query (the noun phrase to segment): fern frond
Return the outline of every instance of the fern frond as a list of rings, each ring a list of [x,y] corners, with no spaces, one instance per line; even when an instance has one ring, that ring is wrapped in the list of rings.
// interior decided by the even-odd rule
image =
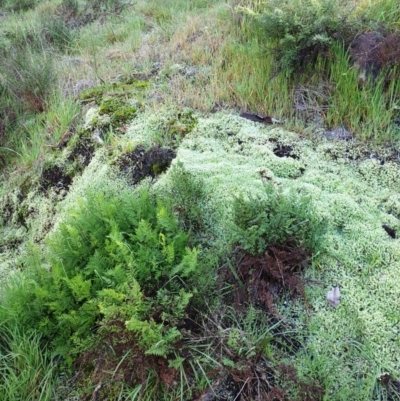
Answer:
[[[172,269],[170,273],[170,277],[174,276],[175,275],[179,275],[182,277],[187,277],[196,270],[197,264],[197,260],[198,252],[196,248],[190,249],[191,248],[186,248],[186,253],[183,257],[181,263],[180,263]]]
[[[88,280],[83,280],[82,276],[83,275],[79,274],[70,279],[66,278],[64,279],[65,281],[72,293],[74,298],[77,302],[81,302],[86,299],[90,299],[91,282]]]
[[[139,223],[135,231],[135,239],[136,241],[150,245],[156,244],[157,242],[157,238],[158,236],[156,232],[152,227],[150,223],[146,220],[142,219]]]
[[[166,208],[165,207],[160,205],[160,206],[157,212],[157,222],[160,227],[168,233],[173,233],[177,231],[177,222],[175,218],[170,214],[168,213]]]

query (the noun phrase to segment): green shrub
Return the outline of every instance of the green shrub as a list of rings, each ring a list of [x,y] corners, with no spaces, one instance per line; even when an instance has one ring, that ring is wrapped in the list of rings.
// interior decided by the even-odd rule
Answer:
[[[242,245],[245,250],[253,254],[261,254],[268,247],[276,245],[288,244],[299,247],[305,250],[314,250],[325,230],[322,223],[313,212],[311,198],[293,192],[285,193],[275,189],[273,183],[266,185],[266,197],[248,197],[240,196],[235,198],[233,210],[234,218],[233,241]]]
[[[276,53],[280,68],[285,69],[290,73],[303,68],[310,62],[314,62],[321,53],[327,54],[332,43],[338,40],[347,41],[351,33],[347,20],[348,8],[342,0],[305,0],[269,0],[261,6],[256,15],[258,22],[266,37],[266,41]]]
[[[193,177],[193,175],[185,169],[182,163],[178,163],[172,167],[171,174],[171,185],[167,195],[171,199],[172,205],[182,226],[187,231],[197,233],[205,229],[205,224],[201,210],[201,206],[206,200],[206,194],[203,181],[199,178]]]
[[[4,10],[16,12],[22,11],[35,7],[35,6],[38,2],[38,0],[0,0],[0,8],[4,9]]]

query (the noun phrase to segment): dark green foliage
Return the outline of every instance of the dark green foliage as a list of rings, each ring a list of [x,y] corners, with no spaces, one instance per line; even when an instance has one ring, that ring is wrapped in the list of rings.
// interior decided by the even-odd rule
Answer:
[[[101,101],[99,112],[99,115],[103,115],[106,114],[110,115],[110,122],[113,127],[117,127],[121,125],[134,118],[138,109],[128,104],[121,99],[117,97],[109,97],[111,98],[106,98]]]
[[[281,244],[288,244],[310,251],[315,250],[320,238],[324,233],[324,225],[318,220],[313,212],[310,198],[293,192],[285,193],[275,189],[274,184],[268,184],[265,188],[267,197],[248,197],[240,196],[235,198],[233,210],[235,226],[233,230],[233,240],[242,245],[245,250],[253,254],[260,254],[268,247]]]
[[[196,127],[197,123],[197,118],[193,115],[193,111],[188,108],[182,110],[178,109],[179,110],[172,109],[170,114],[163,120],[159,123],[159,128],[161,135],[161,141],[164,145],[166,144],[172,147],[178,147],[183,138]]]
[[[107,114],[111,114],[115,112],[124,106],[124,102],[120,99],[111,97],[112,98],[107,98],[103,99],[100,105],[99,114],[102,115]]]
[[[172,181],[171,188],[168,194],[169,197],[172,201],[173,206],[181,224],[185,230],[197,233],[205,229],[205,224],[201,210],[201,206],[206,200],[206,193],[201,179],[195,177],[185,169],[182,163],[174,165],[171,172],[171,179]]]
[[[112,97],[119,97],[123,99],[128,99],[130,94],[134,94],[141,90],[146,89],[148,85],[148,83],[144,81],[130,80],[129,83],[115,83],[100,85],[96,87],[85,90],[80,95],[81,100],[91,101],[95,100],[97,104],[101,103],[103,97],[107,96]]]
[[[84,90],[80,93],[79,98],[80,100],[89,102],[94,101],[99,102],[101,99],[103,95],[107,90],[110,87],[107,85],[102,85],[91,88]]]
[[[40,1],[38,0],[0,0],[0,8],[9,11],[17,12],[26,10],[35,7],[35,5]]]
[[[346,8],[341,0],[320,0],[316,1],[310,0],[270,0],[262,4],[258,20],[267,40],[276,51],[280,67],[286,69],[290,72],[298,71],[308,64],[316,61],[318,55],[323,54],[327,55],[333,41],[348,41],[354,29],[350,29],[346,20]]]
[[[112,128],[117,128],[133,119],[136,115],[141,106],[140,102],[135,102],[135,106],[130,102],[134,95],[138,95],[138,92],[147,87],[147,83],[135,80],[130,80],[129,84],[123,83],[115,83],[100,85],[86,90],[81,93],[79,97],[83,103],[95,101],[99,108],[99,115],[108,117],[104,119],[96,119],[92,121],[92,126],[94,126],[102,132],[107,132]]]

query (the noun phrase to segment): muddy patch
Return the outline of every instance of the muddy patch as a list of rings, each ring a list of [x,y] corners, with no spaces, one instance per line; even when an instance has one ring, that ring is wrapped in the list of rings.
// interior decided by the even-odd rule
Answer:
[[[279,313],[275,305],[282,300],[300,298],[304,301],[305,297],[304,287],[299,275],[308,264],[309,254],[298,248],[287,246],[275,246],[268,248],[262,255],[252,255],[248,253],[244,253],[239,256],[236,261],[237,278],[240,285],[235,288],[234,295],[234,303],[237,307],[249,303],[256,305],[264,310],[274,317],[279,317]]]
[[[154,179],[168,169],[172,161],[177,156],[174,150],[170,148],[153,147],[147,150],[142,146],[138,146],[135,150],[124,154],[117,160],[116,164],[119,169],[128,179],[132,184],[136,184],[148,176]]]
[[[240,285],[235,285],[230,302],[239,310],[247,305],[253,305],[266,313],[273,337],[274,346],[292,355],[296,353],[302,346],[298,337],[292,333],[296,332],[289,323],[278,324],[283,319],[278,310],[278,305],[289,305],[297,300],[306,304],[305,292],[300,273],[307,267],[310,255],[301,249],[288,245],[269,247],[262,255],[252,255],[248,253],[243,253],[237,256],[235,269],[230,272],[228,279],[231,283],[235,281]],[[236,269],[236,277],[232,276]]]
[[[382,227],[391,238],[394,239],[396,238],[396,230],[392,228],[385,224],[383,225],[382,226]]]
[[[276,156],[281,157],[289,157],[294,159],[298,159],[298,157],[294,152],[294,151],[293,147],[289,146],[281,145],[279,145],[274,148],[273,152]]]

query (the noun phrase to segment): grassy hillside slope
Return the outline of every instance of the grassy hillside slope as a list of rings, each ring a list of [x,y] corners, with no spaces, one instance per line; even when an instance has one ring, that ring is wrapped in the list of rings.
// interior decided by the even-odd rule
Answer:
[[[397,1],[378,2],[175,0],[162,1],[63,1],[1,0],[0,68],[0,334],[0,400],[355,400],[400,400],[400,252],[399,79],[400,43]],[[332,299],[332,288],[339,288],[340,298]]]

